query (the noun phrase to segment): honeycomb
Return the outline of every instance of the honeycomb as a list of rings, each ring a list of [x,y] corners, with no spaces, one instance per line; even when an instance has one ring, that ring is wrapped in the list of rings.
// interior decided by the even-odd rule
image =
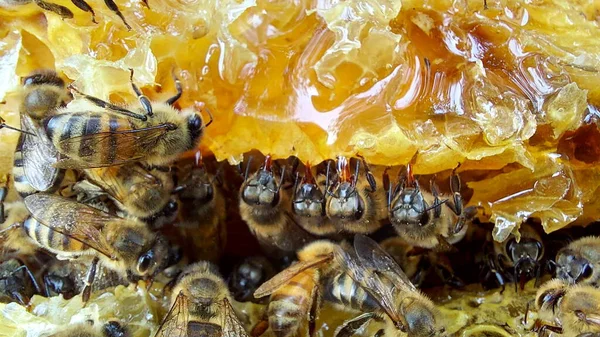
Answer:
[[[174,95],[173,73],[182,81],[183,93],[179,107],[192,107],[214,117],[200,146],[218,159],[237,165],[251,149],[282,159],[292,155],[314,164],[341,155],[363,155],[368,163],[382,167],[412,163],[416,175],[445,177],[460,163],[459,171],[468,191],[468,205],[480,206],[480,220],[494,223],[493,238],[499,242],[518,232],[521,222],[536,217],[548,233],[570,225],[584,226],[600,218],[600,133],[597,122],[600,117],[600,2],[592,0],[481,0],[348,0],[344,1],[278,0],[150,0],[148,8],[139,0],[116,0],[131,30],[100,0],[87,1],[95,10],[97,23],[67,0],[52,1],[73,11],[71,20],[41,9],[33,2],[0,0],[0,102],[0,115],[9,125],[19,126],[18,103],[20,78],[39,68],[54,68],[82,92],[121,104],[136,99],[129,82],[129,68],[135,71],[134,80],[147,96],[158,101]],[[94,299],[85,311],[73,300],[35,298],[34,311],[55,306],[85,315],[123,316],[127,312],[140,324],[140,336],[156,328],[158,307],[149,294],[131,287],[118,287]],[[67,314],[38,319],[14,304],[0,305],[0,324],[9,327],[9,336],[26,336],[19,322],[29,322],[41,330],[68,322]],[[10,173],[18,133],[0,128],[0,182]],[[477,330],[463,331],[468,324],[482,324],[468,310],[456,316],[462,336],[476,336]],[[104,306],[93,301],[112,301],[116,299],[132,302],[99,314]],[[443,308],[467,308],[470,304],[458,296]],[[507,306],[503,298],[491,295],[498,306]],[[478,293],[469,291],[467,298],[477,298]]]

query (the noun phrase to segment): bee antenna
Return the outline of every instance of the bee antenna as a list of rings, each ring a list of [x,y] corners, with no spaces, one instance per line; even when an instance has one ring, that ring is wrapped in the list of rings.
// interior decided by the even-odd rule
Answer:
[[[336,197],[335,196],[330,190],[330,180],[329,182],[330,176],[330,165],[331,161],[328,161],[327,163],[326,176],[326,188],[325,186],[326,191],[326,195],[328,195],[332,197]]]
[[[249,156],[246,166],[246,168],[244,176],[244,180],[246,181],[248,177],[250,165],[252,161],[253,157],[254,156]]]
[[[356,185],[358,178],[360,166],[360,160],[357,160],[355,171],[355,172],[352,183],[354,187]]]
[[[282,166],[281,171],[281,175],[279,184],[277,190],[277,192],[279,192],[283,184],[284,180],[286,167],[284,166]]]
[[[431,210],[444,204],[448,202],[448,199],[444,199],[432,205],[425,209],[421,212],[418,214],[423,214]]]
[[[296,201],[297,189],[299,178],[299,174],[297,171],[296,174],[294,185],[293,194],[292,200]]]
[[[147,96],[145,96],[133,81],[134,71],[132,68],[129,68],[130,74],[130,82],[133,89],[137,96],[140,103],[146,112],[149,117],[153,116],[153,111],[151,103]]]
[[[15,131],[27,134],[32,136],[37,137],[37,135],[33,133],[23,130],[13,127],[5,123],[5,120],[0,117],[0,129],[5,128]]]
[[[212,124],[214,119],[213,120],[213,116],[210,110],[208,109],[206,109],[207,114],[209,115],[209,119],[208,123],[207,123],[202,127],[205,128],[206,128]]]
[[[174,66],[171,70],[171,74],[173,79],[175,83],[176,90],[176,94],[167,100],[165,103],[171,106],[173,106],[178,99],[181,98],[183,92],[181,83],[179,79],[175,73],[175,68]]]

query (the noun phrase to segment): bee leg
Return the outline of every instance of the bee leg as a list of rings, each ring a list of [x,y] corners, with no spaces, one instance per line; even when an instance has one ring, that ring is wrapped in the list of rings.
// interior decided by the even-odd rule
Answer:
[[[175,85],[176,90],[176,94],[170,98],[166,100],[166,102],[165,103],[172,106],[173,105],[181,98],[183,92],[181,83],[178,77],[176,76],[174,71],[172,71],[172,75]],[[142,0],[145,1],[147,4],[147,0]]]
[[[92,22],[97,24],[99,22],[97,22],[95,17],[95,13],[91,6],[86,2],[83,0],[71,0],[72,3],[80,9],[86,12],[87,12],[91,13],[92,17]]]
[[[147,116],[153,116],[153,111],[151,103],[147,96],[145,96],[139,88],[134,82],[133,80],[134,70],[131,68],[129,69],[130,73],[130,81],[132,88],[136,94],[137,97],[140,103],[146,112]],[[105,2],[109,1],[113,1],[111,0],[105,0]]]
[[[375,178],[368,165],[368,164],[363,156],[357,154],[357,157],[359,157],[363,163],[363,164],[365,168],[365,172],[366,178],[370,186],[372,194],[376,191],[376,184],[377,186]],[[358,177],[358,173],[357,171],[357,175]]]
[[[334,337],[350,337],[354,335],[368,323],[371,319],[375,317],[375,313],[369,312],[371,313],[365,313],[351,319],[345,321],[336,329],[334,333]]]
[[[28,312],[31,312],[32,307],[30,303],[30,299],[29,298],[18,291],[14,291],[10,294],[12,298],[13,298],[21,305],[25,307]]]
[[[600,326],[600,316],[596,314],[592,314],[588,315],[582,311],[580,310],[579,310],[574,311],[574,312],[578,318],[582,321],[587,325],[593,325],[597,327]]]
[[[72,19],[74,16],[73,12],[66,7],[65,7],[61,5],[51,3],[41,0],[35,0],[36,5],[41,8],[45,10],[50,11],[59,15],[60,15],[63,20],[66,19]]]
[[[259,337],[263,335],[265,333],[269,326],[268,320],[267,316],[262,318],[257,322],[250,332],[250,336],[253,337]]]
[[[309,337],[314,337],[316,333],[316,322],[318,314],[318,313],[321,303],[320,304],[319,288],[316,284],[313,288],[312,304],[310,309],[309,316],[308,324],[309,330]]]
[[[434,218],[437,219],[441,217],[442,213],[442,206],[441,208],[442,203],[439,198],[439,189],[436,184],[434,179],[433,178],[430,182],[430,186],[431,192],[434,197],[434,205],[433,203],[434,209],[433,207],[434,213]]]
[[[129,30],[133,29],[131,27],[126,21],[123,15],[120,10],[116,4],[113,0],[104,0],[106,6],[118,16],[119,16],[128,30]]]
[[[112,111],[120,113],[126,116],[138,119],[143,121],[147,121],[147,117],[144,115],[138,114],[126,109],[105,101],[99,98],[85,94],[78,90],[73,85],[69,85],[69,89],[84,97],[86,99],[95,105],[105,109],[108,109]]]
[[[31,271],[27,266],[28,265],[23,264],[23,265],[17,268],[12,272],[15,273],[21,270],[22,270],[26,273],[33,285],[37,294],[41,294],[43,292],[42,291],[35,277]]]
[[[8,193],[8,191],[7,187],[1,187],[0,190],[0,224],[5,222],[6,220],[5,213],[4,202]]]
[[[98,257],[95,257],[92,261],[89,268],[88,272],[84,281],[84,287],[82,291],[82,300],[84,304],[84,306],[86,305],[91,295],[92,285],[95,278],[95,276],[99,259]]]

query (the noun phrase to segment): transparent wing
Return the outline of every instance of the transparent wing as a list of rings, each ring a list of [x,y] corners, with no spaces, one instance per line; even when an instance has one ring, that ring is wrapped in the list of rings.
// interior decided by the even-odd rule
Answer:
[[[56,181],[60,170],[52,165],[58,162],[59,157],[59,153],[45,133],[44,129],[40,127],[26,114],[21,114],[21,125],[22,129],[31,133],[35,134],[35,136],[25,133],[21,134],[22,140],[22,144],[21,149],[22,153],[24,173],[30,185],[38,191],[45,191],[51,188]]]
[[[148,154],[156,145],[161,138],[172,129],[172,125],[168,124],[159,125],[140,129],[121,130],[112,132],[103,132],[68,138],[59,142],[59,148],[77,149],[81,157],[77,160],[61,160],[56,165],[57,167],[66,168],[80,169],[121,165],[126,163],[138,161]],[[96,154],[101,151],[111,151],[115,158],[108,158],[112,156],[97,156]]]
[[[187,329],[189,318],[189,300],[181,291],[177,296],[177,297],[166,316],[164,318],[154,337],[187,337]]]
[[[113,216],[86,205],[59,196],[39,193],[27,196],[24,200],[26,207],[34,218],[42,224],[58,232],[83,243],[103,254],[111,258],[114,258],[111,253],[113,249],[107,241],[101,231],[104,225],[109,222],[119,221],[123,221],[123,219]]]
[[[234,310],[231,304],[226,297],[223,300],[223,312],[222,337],[249,337],[243,326],[236,315]]]
[[[123,179],[119,179],[119,177],[126,177],[126,179],[134,181],[138,184],[142,184],[144,186],[148,186],[160,184],[160,180],[136,164],[130,165],[97,168],[86,170],[86,174],[90,180],[97,185],[102,187],[103,190],[115,199],[122,203],[123,203],[130,193],[128,187],[123,184]]]
[[[415,291],[417,290],[401,268],[391,256],[385,251],[372,239],[364,235],[356,235],[354,239],[354,245],[356,253],[361,264],[388,277],[392,282],[402,290]]]
[[[359,258],[356,250],[346,247],[346,249],[340,250],[336,253],[335,259],[342,267],[349,276],[363,287],[365,291],[372,295],[376,300],[379,305],[394,322],[404,322],[403,318],[395,304],[395,288],[393,284],[375,269],[372,267],[375,262],[371,261],[365,263],[364,258]]]
[[[314,267],[325,262],[329,261],[333,258],[333,254],[328,254],[319,258],[308,261],[301,261],[294,264],[279,273],[272,278],[261,285],[254,293],[254,298],[260,298],[269,295],[280,287],[288,282],[292,278],[301,272],[309,268]]]

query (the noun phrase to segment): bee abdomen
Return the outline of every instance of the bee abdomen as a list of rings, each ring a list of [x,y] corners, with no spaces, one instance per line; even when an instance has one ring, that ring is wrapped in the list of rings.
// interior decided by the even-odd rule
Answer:
[[[13,168],[12,170],[14,185],[16,190],[22,198],[32,194],[38,192],[30,183],[25,174],[23,166],[23,161],[21,149],[22,141],[22,134],[19,139],[19,142],[15,151],[14,156]]]
[[[40,246],[56,254],[67,253],[81,253],[88,249],[89,247],[81,242],[73,239],[50,228],[40,223],[33,218],[28,218],[24,223],[25,230],[28,236]]]
[[[271,295],[270,301],[268,309],[269,323],[271,329],[277,337],[283,337],[295,335],[296,331],[300,328],[301,324],[308,316],[311,303],[311,299],[314,282],[313,276],[310,271],[306,271],[295,276],[285,285],[280,288]]]
[[[84,158],[93,162],[110,162],[114,161],[118,134],[110,134],[110,132],[114,132],[122,130],[131,129],[131,125],[127,119],[110,113],[88,112],[76,112],[55,115],[45,121],[44,126],[48,136],[56,147],[58,151],[73,158]],[[99,147],[90,142],[97,141],[92,138],[82,140],[78,142],[64,142],[67,140],[75,138],[89,137],[100,133],[107,133],[102,138],[103,147]]]
[[[324,299],[334,304],[340,305],[340,306],[364,312],[368,312],[376,310],[378,307],[376,300],[349,276],[345,273],[343,273],[335,276],[335,277],[328,279],[325,283]]]

